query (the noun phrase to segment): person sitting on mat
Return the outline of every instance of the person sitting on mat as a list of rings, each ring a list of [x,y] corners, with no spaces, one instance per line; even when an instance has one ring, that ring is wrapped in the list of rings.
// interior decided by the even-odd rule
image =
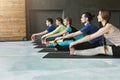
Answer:
[[[45,31],[38,33],[33,34],[31,37],[32,42],[35,42],[36,40],[36,36],[41,36],[48,33],[53,31],[53,29],[54,31],[56,27],[53,25],[53,19],[51,18],[47,18],[46,20],[46,24],[48,27]]]
[[[66,28],[67,27],[63,25],[63,21],[62,18],[58,17],[57,19],[56,17],[56,24],[58,27],[53,31],[49,33],[42,36],[41,38],[41,42],[44,44],[46,44],[46,38],[50,36],[61,32],[65,30]]]
[[[69,51],[69,47],[70,43],[74,41],[75,40],[83,38],[83,35],[79,35],[72,38],[69,38],[59,41],[58,42],[54,44],[54,42],[53,41],[49,41],[48,44],[48,46],[52,47],[56,47],[58,51],[59,50],[65,50],[65,47],[64,46],[68,47],[67,51],[68,49]],[[63,31],[57,34],[53,35],[52,35],[46,38],[57,37],[58,37],[62,35],[65,36],[62,34],[66,34],[64,35],[68,34],[78,31],[78,29],[77,28],[72,26],[72,19],[70,17],[66,17],[64,20],[64,24],[66,27],[67,28]],[[59,46],[64,47],[64,49],[59,49]]]
[[[55,41],[62,39],[65,39],[73,37],[81,34],[85,35],[89,35],[94,33],[99,30],[98,29],[98,28],[94,26],[91,22],[92,21],[94,16],[90,13],[88,12],[84,12],[81,17],[81,23],[85,24],[84,25],[79,31],[69,34],[65,36],[56,38]],[[90,41],[83,44],[80,44],[79,46],[79,44],[75,46],[75,49],[81,49],[79,50],[83,49],[87,49],[92,48],[99,46],[103,45],[102,44],[102,37],[97,37],[99,38],[96,38]],[[68,48],[69,50],[69,47]]]
[[[85,55],[89,56],[92,55],[96,55],[100,53],[103,54],[115,56],[120,56],[120,29],[119,29],[110,23],[109,22],[111,15],[109,10],[99,10],[99,13],[97,19],[98,17],[98,22],[101,22],[102,26],[103,27],[99,29],[96,33],[86,36],[80,40],[74,42],[70,44],[69,49],[70,47],[70,54],[73,55]],[[86,42],[90,42],[89,41],[94,39],[100,36],[102,36],[102,35],[113,44],[109,45],[107,45],[105,44],[103,48],[103,46],[94,48],[93,49],[83,50],[75,50],[75,45],[80,44],[82,44]],[[105,40],[102,41],[105,43]]]

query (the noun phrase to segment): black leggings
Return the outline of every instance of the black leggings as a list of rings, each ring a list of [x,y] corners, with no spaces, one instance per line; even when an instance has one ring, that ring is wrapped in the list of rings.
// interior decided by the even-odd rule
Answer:
[[[69,46],[59,46],[58,44],[54,47],[56,47],[58,51],[69,51]]]
[[[111,45],[113,46],[111,46],[112,48],[113,56],[119,56],[120,58],[120,46]]]
[[[99,42],[98,42],[91,44],[88,42],[83,42],[85,43],[81,43],[74,46],[75,49],[77,50],[81,50],[93,48],[100,46]]]
[[[100,46],[99,42],[93,43],[95,44],[91,44],[88,42],[83,42],[85,43],[81,43],[74,46],[75,49],[77,50],[81,50],[93,48]],[[55,46],[58,50],[63,51],[69,51],[69,46],[61,46],[57,45]]]

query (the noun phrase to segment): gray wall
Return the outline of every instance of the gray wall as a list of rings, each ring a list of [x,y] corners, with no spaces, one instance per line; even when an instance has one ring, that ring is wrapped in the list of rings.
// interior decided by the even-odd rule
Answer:
[[[36,32],[39,32],[45,29],[46,28],[45,23],[44,24],[46,18],[50,16],[51,18],[52,16],[54,20],[57,16],[64,17],[68,16],[72,17],[73,21],[73,24],[79,28],[83,27],[82,26],[82,24],[80,22],[80,17],[81,13],[85,12],[83,11],[88,11],[96,15],[97,15],[99,9],[107,9],[111,10],[113,14],[112,14],[113,16],[111,22],[112,20],[113,24],[116,24],[114,25],[120,26],[120,7],[119,5],[120,1],[118,0],[117,1],[111,0],[26,0],[26,11],[27,15],[26,13],[27,21],[26,19],[27,23],[27,35],[29,39],[31,35],[32,34]],[[97,22],[96,18],[93,22],[97,25]]]

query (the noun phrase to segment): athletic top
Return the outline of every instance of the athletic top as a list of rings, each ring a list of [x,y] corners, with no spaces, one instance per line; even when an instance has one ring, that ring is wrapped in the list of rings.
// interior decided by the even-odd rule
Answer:
[[[57,28],[53,25],[50,26],[47,27],[49,28],[45,29],[49,32],[51,32]]]
[[[72,33],[78,31],[76,28],[68,26],[66,29],[66,30],[68,33]],[[82,34],[74,37],[72,37],[76,40],[83,38],[84,36]]]
[[[98,31],[98,28],[91,24],[92,23],[88,23],[80,30],[83,34],[88,35],[92,34]],[[99,42],[100,45],[102,45],[102,37],[97,37],[99,38],[96,38],[90,41],[91,44],[93,44],[97,42]]]
[[[116,46],[120,46],[120,30],[116,27],[111,24],[110,23],[111,26],[110,27],[114,30],[111,32],[107,32],[109,33],[104,34],[104,37],[114,44]]]
[[[49,33],[42,36],[42,38],[47,37],[60,32],[64,31],[66,28],[64,25],[61,25],[59,26],[53,31]]]

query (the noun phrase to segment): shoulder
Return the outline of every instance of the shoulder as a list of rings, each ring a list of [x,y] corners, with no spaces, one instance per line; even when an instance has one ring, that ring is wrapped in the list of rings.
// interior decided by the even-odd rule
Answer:
[[[54,28],[56,26],[52,25],[50,26],[48,26]]]
[[[69,28],[69,30],[73,28],[69,26],[65,28],[67,29],[65,30],[68,30]]]
[[[107,26],[114,26],[110,23],[107,23],[106,27]]]
[[[109,29],[113,27],[115,27],[110,23],[108,23],[105,27]]]
[[[95,27],[92,23],[89,23],[85,26],[88,27]]]
[[[65,28],[70,28],[71,29],[73,27],[69,26]]]
[[[67,28],[63,25],[61,25],[60,28]]]
[[[109,23],[109,24],[106,25],[106,28],[111,32],[115,30],[119,30],[117,27]]]
[[[62,25],[61,25],[56,28],[58,29],[64,29],[66,27]]]

